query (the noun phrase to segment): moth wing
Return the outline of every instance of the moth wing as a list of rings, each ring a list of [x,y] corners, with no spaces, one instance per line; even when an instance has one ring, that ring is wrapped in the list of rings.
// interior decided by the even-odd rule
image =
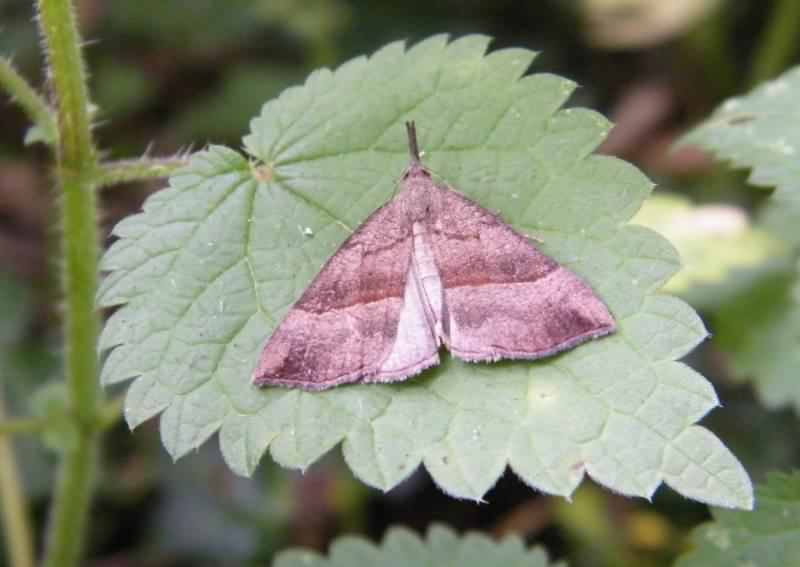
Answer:
[[[436,207],[429,228],[434,254],[444,289],[444,304],[442,312],[443,341],[454,355],[467,361],[486,361],[506,358],[536,359],[554,354],[615,331],[615,323],[607,308],[583,280],[548,256],[537,250],[528,238],[516,231],[492,213],[455,191],[437,186]]]
[[[422,311],[417,282],[409,278],[413,241],[401,194],[376,211],[348,238],[328,261],[265,344],[253,377],[253,384],[297,387],[308,390],[320,390],[351,382],[386,382],[400,380],[438,362],[437,345]]]

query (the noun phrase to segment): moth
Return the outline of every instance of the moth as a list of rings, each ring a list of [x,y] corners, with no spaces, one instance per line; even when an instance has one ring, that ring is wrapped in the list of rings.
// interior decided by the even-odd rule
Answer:
[[[370,215],[336,251],[268,339],[251,380],[257,386],[283,386],[315,391],[350,383],[387,383],[405,380],[439,363],[439,349],[443,344],[454,356],[473,363],[503,359],[536,359],[552,355],[615,331],[615,321],[604,304],[584,281],[541,251],[527,238],[492,213],[447,185],[437,183],[421,162],[414,123],[407,122],[410,163],[402,175],[397,195]]]

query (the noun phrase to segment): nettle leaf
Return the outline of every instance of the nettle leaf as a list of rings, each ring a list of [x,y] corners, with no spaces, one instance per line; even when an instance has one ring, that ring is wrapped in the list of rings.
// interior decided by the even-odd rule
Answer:
[[[761,214],[761,225],[793,247],[800,247],[800,232],[796,228],[800,218],[800,113],[796,102],[800,94],[800,66],[755,89],[748,95],[728,100],[705,122],[687,136],[682,143],[698,144],[738,167],[752,168],[750,182],[756,185],[776,188]],[[792,405],[800,412],[800,386],[796,378],[800,364],[800,278],[795,271],[791,279],[778,276],[761,283],[748,294],[734,299],[717,316],[720,344],[730,352],[734,372],[742,379],[751,379],[759,396],[768,407],[774,408]]]
[[[512,536],[499,541],[494,541],[479,533],[468,533],[460,537],[444,526],[435,525],[428,530],[425,542],[409,530],[402,528],[393,528],[388,531],[380,547],[375,545],[360,537],[345,536],[337,539],[333,544],[327,558],[310,551],[292,550],[279,554],[272,567],[397,567],[411,565],[420,567],[471,566],[545,567],[549,565],[567,567],[564,563],[553,564],[548,562],[545,552],[537,548],[527,550],[519,538]]]
[[[759,227],[753,227],[745,211],[738,207],[720,204],[696,205],[684,197],[661,193],[648,198],[631,222],[653,229],[665,237],[675,246],[681,257],[682,267],[665,285],[662,290],[681,295],[696,306],[708,307],[715,306],[752,285],[753,281],[787,265],[788,249],[783,243]]]
[[[99,292],[102,306],[121,305],[103,331],[101,349],[108,352],[102,378],[107,385],[135,378],[126,398],[126,418],[132,427],[160,413],[163,444],[174,458],[184,455],[219,430],[223,454],[234,471],[249,476],[266,450],[283,466],[304,469],[340,442],[351,470],[365,483],[388,491],[423,463],[441,488],[453,496],[480,500],[509,465],[532,487],[568,497],[586,474],[619,493],[650,497],[662,480],[691,498],[725,506],[751,507],[751,484],[741,465],[712,433],[693,424],[719,403],[709,382],[676,360],[704,339],[707,333],[694,311],[678,299],[655,292],[679,267],[675,251],[662,237],[643,227],[625,225],[651,190],[652,184],[631,165],[610,157],[589,155],[608,132],[609,122],[594,112],[577,109],[559,110],[575,85],[551,74],[522,76],[536,54],[515,48],[486,54],[488,38],[470,36],[451,42],[437,36],[407,49],[393,42],[372,56],[354,59],[333,72],[324,69],[265,105],[244,142],[253,162],[231,150],[215,146],[199,154],[136,214],[114,228],[119,240],[107,251],[102,267],[110,273]],[[403,121],[415,119],[426,164],[442,178],[522,230],[543,240],[542,249],[588,280],[616,316],[618,333],[541,362],[469,364],[445,357],[441,366],[401,384],[348,386],[317,393],[251,386],[250,377],[265,339],[327,259],[359,223],[391,196],[408,159]]]
[[[779,474],[769,475],[766,483],[757,488],[758,505],[754,512],[712,510],[714,521],[695,529],[692,539],[696,548],[677,561],[677,567],[726,567],[732,565],[757,565],[761,567],[782,567],[796,564],[800,553],[800,471],[789,475]]]
[[[780,236],[796,245],[800,243],[800,231],[795,230],[800,215],[800,110],[796,102],[800,96],[800,67],[796,67],[774,80],[764,83],[745,96],[732,98],[723,103],[713,114],[685,137],[681,143],[697,145],[712,152],[736,167],[753,169],[748,182],[758,186],[777,188],[762,215],[763,222]]]

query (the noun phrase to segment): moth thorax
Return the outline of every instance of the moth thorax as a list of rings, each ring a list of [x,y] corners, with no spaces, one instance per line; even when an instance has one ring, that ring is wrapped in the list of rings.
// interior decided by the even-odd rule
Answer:
[[[417,182],[410,185],[407,189],[404,201],[404,208],[410,222],[419,222],[430,218],[433,210],[432,203],[432,196],[429,188]]]

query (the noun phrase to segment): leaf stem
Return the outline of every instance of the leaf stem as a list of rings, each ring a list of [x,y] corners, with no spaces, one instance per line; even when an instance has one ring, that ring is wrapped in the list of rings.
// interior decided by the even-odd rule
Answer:
[[[8,550],[9,563],[17,567],[34,567],[33,539],[31,534],[29,514],[24,499],[24,490],[20,481],[17,465],[11,439],[3,434],[0,428],[0,506],[2,510],[6,545]],[[0,419],[4,418],[5,410],[1,392],[0,395]]]
[[[795,0],[779,0],[773,10],[762,41],[753,61],[750,77],[750,87],[754,86],[773,77],[783,70],[791,58],[796,48],[796,31],[800,23],[800,3]]]
[[[137,159],[113,161],[101,163],[97,183],[98,189],[122,183],[165,177],[169,176],[176,170],[188,164],[188,159],[181,157],[159,158],[143,158]]]
[[[2,415],[0,415],[0,437],[17,435],[22,434],[37,434],[45,432],[54,427],[48,418],[31,417],[29,418],[12,418],[2,419]],[[122,417],[124,402],[124,396],[106,402],[98,414],[98,430],[103,431],[113,426]]]
[[[96,346],[100,323],[95,307],[99,254],[96,193],[97,159],[90,126],[88,87],[74,10],[70,0],[38,0],[39,23],[43,37],[57,108],[59,137],[56,174],[60,186],[61,254],[64,262],[61,281],[65,299],[64,332],[66,351],[66,376],[70,412],[79,432],[77,443],[64,453],[54,496],[44,562],[45,567],[70,567],[77,565],[83,548],[91,494],[99,448],[98,416],[102,395],[98,383],[98,365]]]
[[[8,58],[0,57],[0,86],[4,87],[11,96],[13,101],[17,102],[30,119],[32,123],[42,129],[45,141],[49,144],[53,144],[57,138],[57,128],[53,110],[44,99],[19,73]]]
[[[19,418],[17,419],[10,419],[0,420],[0,439],[4,436],[10,436],[18,434],[35,433],[43,432],[48,428],[48,424],[45,419],[27,418]]]

